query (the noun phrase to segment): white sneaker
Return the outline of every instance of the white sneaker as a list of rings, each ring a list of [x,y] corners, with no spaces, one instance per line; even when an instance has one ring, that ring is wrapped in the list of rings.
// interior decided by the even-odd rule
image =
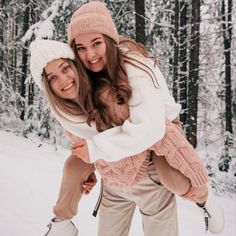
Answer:
[[[48,224],[49,229],[45,236],[78,236],[78,230],[74,224],[73,224],[71,220],[66,220],[58,222],[54,222],[52,219],[49,225]]]
[[[206,232],[208,229],[211,233],[216,234],[217,234],[223,231],[224,227],[224,214],[222,209],[214,199],[214,197],[211,191],[209,189],[209,193],[208,198],[204,206],[200,206],[198,205],[202,210],[203,211],[206,229]]]

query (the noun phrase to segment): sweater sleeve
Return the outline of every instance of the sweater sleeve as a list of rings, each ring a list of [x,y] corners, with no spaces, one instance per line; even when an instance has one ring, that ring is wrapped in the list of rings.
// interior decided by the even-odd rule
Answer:
[[[146,150],[163,137],[165,132],[165,109],[159,88],[154,87],[151,79],[144,73],[139,72],[138,76],[132,77],[130,79],[130,83],[132,88],[133,94],[129,104],[130,108],[130,117],[120,126],[115,127],[95,135],[89,140],[87,140],[91,161],[93,162],[102,157],[100,155],[100,150],[106,153],[107,161],[116,161],[122,158],[138,154]]]

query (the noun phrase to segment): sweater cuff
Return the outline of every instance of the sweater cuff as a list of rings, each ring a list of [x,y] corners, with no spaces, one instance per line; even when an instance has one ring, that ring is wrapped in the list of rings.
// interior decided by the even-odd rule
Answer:
[[[109,156],[98,148],[92,140],[90,140],[86,139],[89,153],[89,155],[91,163],[92,163],[98,160],[99,159],[103,159],[108,160],[110,159]]]

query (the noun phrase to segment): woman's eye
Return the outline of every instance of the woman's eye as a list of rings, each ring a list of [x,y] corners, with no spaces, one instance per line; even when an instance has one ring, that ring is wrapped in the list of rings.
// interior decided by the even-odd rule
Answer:
[[[66,65],[63,69],[63,72],[65,72],[69,71],[70,67],[69,64],[67,67]]]
[[[81,52],[86,50],[85,49],[84,47],[77,47],[77,49],[76,47],[77,51]]]
[[[97,42],[93,42],[95,43],[93,44],[95,47],[100,45],[102,43],[99,41],[95,41]]]
[[[56,80],[56,76],[50,76],[48,79],[49,83],[50,83]]]

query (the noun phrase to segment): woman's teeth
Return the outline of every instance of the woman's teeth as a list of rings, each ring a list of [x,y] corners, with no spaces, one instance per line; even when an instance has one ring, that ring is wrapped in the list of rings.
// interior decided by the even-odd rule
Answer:
[[[90,61],[90,64],[94,64],[98,62],[100,59],[98,59]]]
[[[70,84],[66,87],[62,89],[64,91],[70,89],[73,85],[75,83],[72,83]]]

